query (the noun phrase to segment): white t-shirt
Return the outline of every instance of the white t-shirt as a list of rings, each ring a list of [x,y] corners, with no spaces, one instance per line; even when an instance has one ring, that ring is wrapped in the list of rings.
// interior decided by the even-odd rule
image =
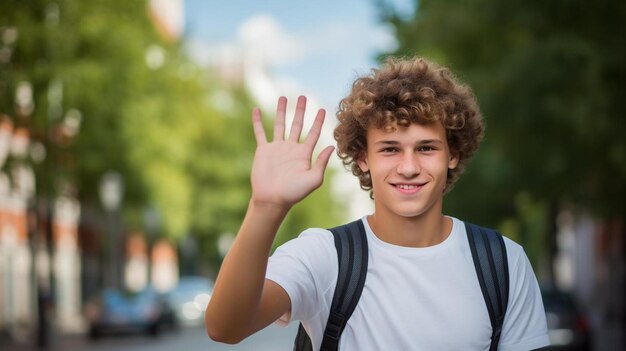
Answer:
[[[368,272],[361,298],[340,339],[340,349],[344,351],[389,350],[489,350],[491,326],[487,309],[477,278],[463,222],[454,217],[452,230],[448,238],[438,245],[422,248],[401,247],[384,242],[374,235],[365,216],[362,220],[367,233],[369,252]],[[337,256],[332,234],[328,229],[307,229],[297,238],[279,247],[269,260],[266,277],[283,287],[291,299],[291,313],[276,321],[284,326],[292,320],[300,320],[310,336],[315,350],[319,349],[331,305],[338,272]],[[549,345],[545,315],[539,288],[530,264],[521,246],[505,237],[509,265],[510,283],[509,301],[499,347],[500,351],[529,350]]]

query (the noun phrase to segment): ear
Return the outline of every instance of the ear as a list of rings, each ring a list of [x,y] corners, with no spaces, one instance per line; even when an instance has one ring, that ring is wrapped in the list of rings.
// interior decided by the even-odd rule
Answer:
[[[367,158],[365,154],[363,154],[358,158],[357,163],[362,172],[366,173],[367,172],[369,171],[369,167],[367,162]]]
[[[450,156],[448,164],[448,169],[454,169],[457,167],[459,160],[458,156],[453,154],[450,154]]]

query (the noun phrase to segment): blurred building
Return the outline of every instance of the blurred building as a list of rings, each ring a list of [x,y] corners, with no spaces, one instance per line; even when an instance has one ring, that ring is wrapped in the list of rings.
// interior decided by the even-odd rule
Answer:
[[[56,280],[55,288],[57,325],[60,330],[70,332],[83,331],[81,287],[81,261],[78,246],[78,231],[80,216],[80,203],[72,197],[58,197],[54,204],[54,217],[53,226],[54,248],[53,258],[54,276]]]
[[[12,121],[8,116],[0,116],[0,331],[9,332],[17,337],[26,337],[25,331],[32,324],[34,310],[31,298],[33,292],[31,275],[32,255],[29,245],[28,220],[28,203],[33,194],[34,188],[34,176],[29,166],[22,161],[24,154],[28,150],[29,142],[28,132],[22,128],[14,128]]]
[[[181,36],[183,32],[185,24],[184,17],[184,0],[149,0],[149,14],[156,29],[158,31],[162,38],[168,41],[177,41]]]
[[[572,294],[584,312],[592,329],[592,350],[626,350],[626,307],[625,303],[626,289],[625,284],[626,278],[625,231],[623,219],[605,220],[595,219],[588,214],[563,209],[558,217],[557,250],[553,264],[555,274],[554,283],[558,289]]]
[[[140,291],[148,285],[149,271],[148,249],[145,236],[140,233],[132,233],[126,241],[126,264],[124,270],[124,276],[125,286],[132,291]]]
[[[8,116],[3,116],[0,123],[0,330],[18,339],[29,337],[37,322],[37,299],[38,289],[50,290],[50,271],[54,279],[52,286],[56,287],[57,305],[56,324],[60,330],[71,330],[80,329],[82,322],[80,290],[80,264],[77,241],[77,231],[80,209],[78,202],[69,197],[58,198],[54,205],[52,224],[54,241],[52,259],[46,249],[45,219],[36,217],[33,205],[35,196],[35,175],[28,161],[31,150],[31,144],[28,131],[22,128],[13,128],[13,124]]]
[[[155,243],[152,249],[151,276],[151,282],[156,291],[161,292],[166,292],[174,288],[178,282],[179,277],[178,270],[178,258],[175,246],[164,238]]]

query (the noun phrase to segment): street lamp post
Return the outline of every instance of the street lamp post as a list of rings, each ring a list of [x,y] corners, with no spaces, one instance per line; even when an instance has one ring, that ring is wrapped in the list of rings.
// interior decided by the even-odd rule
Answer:
[[[152,285],[152,277],[153,269],[152,265],[153,261],[152,252],[153,246],[156,238],[159,233],[161,225],[161,219],[159,211],[152,205],[151,205],[145,209],[144,214],[144,222],[146,229],[147,238],[146,242],[148,263],[147,276],[149,285]]]
[[[119,244],[121,228],[119,217],[119,209],[122,202],[124,187],[122,175],[115,171],[109,171],[102,176],[99,187],[99,193],[101,202],[103,207],[107,213],[107,225],[109,234],[108,247],[108,257],[109,261],[108,268],[108,276],[107,283],[110,287],[117,288],[121,288],[121,266],[119,254],[120,248]]]

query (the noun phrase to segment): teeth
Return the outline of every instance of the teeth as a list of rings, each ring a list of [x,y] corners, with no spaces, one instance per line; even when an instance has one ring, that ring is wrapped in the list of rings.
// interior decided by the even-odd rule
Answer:
[[[397,185],[400,189],[409,190],[417,188],[417,186],[416,185],[412,185],[400,184],[401,185]]]

